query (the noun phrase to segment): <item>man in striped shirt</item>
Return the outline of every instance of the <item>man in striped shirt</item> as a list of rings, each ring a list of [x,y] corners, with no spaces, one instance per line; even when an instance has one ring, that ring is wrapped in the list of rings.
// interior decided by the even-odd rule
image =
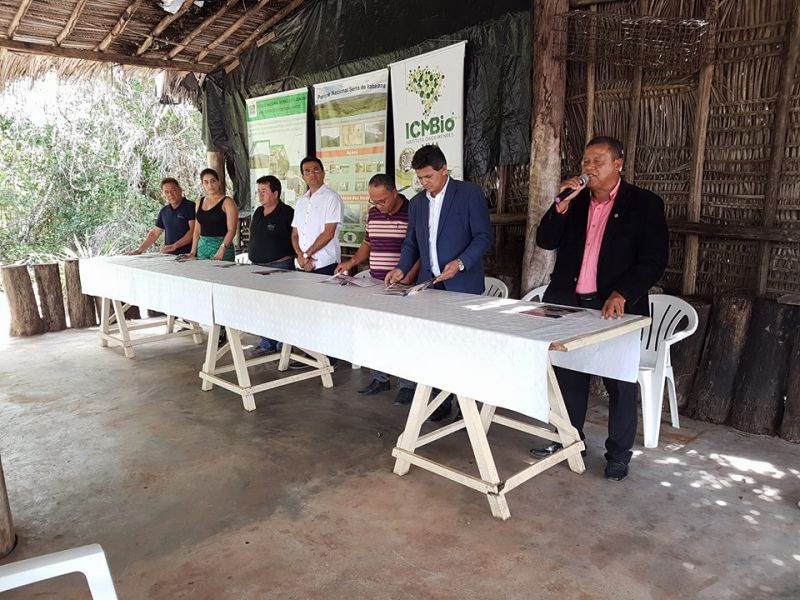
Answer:
[[[383,281],[389,271],[393,269],[400,259],[401,249],[408,227],[409,201],[397,191],[393,178],[385,174],[376,174],[370,180],[368,189],[371,207],[368,216],[364,241],[351,259],[343,262],[336,269],[336,273],[349,271],[369,258],[370,275],[377,280]],[[371,395],[390,390],[389,375],[372,369],[373,380],[367,387],[358,391],[363,395]],[[398,392],[395,404],[407,404],[412,400],[415,383],[398,378]],[[419,261],[402,281],[402,283],[414,283],[419,269]]]

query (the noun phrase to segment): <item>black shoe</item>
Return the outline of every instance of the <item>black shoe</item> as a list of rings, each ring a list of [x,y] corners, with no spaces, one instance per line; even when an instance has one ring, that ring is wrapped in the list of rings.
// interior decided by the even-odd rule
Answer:
[[[398,392],[394,401],[394,405],[404,405],[409,404],[412,402],[415,390],[411,388],[399,388]]]
[[[564,448],[561,443],[555,441],[543,447],[533,448],[530,450],[530,454],[534,457],[539,459],[547,457]],[[581,451],[581,454],[584,458],[587,454],[586,449]]]
[[[370,384],[366,387],[362,389],[358,390],[358,393],[365,396],[372,395],[387,391],[390,389],[390,385],[389,381],[380,381],[373,379]]]
[[[620,481],[628,475],[629,468],[627,464],[619,461],[609,460],[605,468],[605,478],[614,481]]]
[[[290,370],[300,370],[312,368],[311,366],[304,363],[302,363],[295,361],[291,361],[288,366],[289,371]]]
[[[447,418],[450,415],[452,410],[451,394],[444,401],[430,416],[427,421],[437,423]]]
[[[225,331],[223,331],[219,334],[218,341],[218,348],[219,348],[223,346],[227,343],[227,336]]]

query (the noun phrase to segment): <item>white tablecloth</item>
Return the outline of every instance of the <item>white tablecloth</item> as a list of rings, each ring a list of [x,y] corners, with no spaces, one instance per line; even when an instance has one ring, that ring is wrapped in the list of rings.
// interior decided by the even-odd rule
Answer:
[[[546,421],[548,416],[546,356],[551,343],[614,329],[634,316],[619,321],[603,321],[595,310],[556,319],[515,314],[532,307],[532,303],[434,290],[407,297],[381,296],[380,286],[367,288],[321,284],[324,276],[295,272],[259,276],[264,267],[239,265],[227,268],[211,261],[175,262],[173,257],[123,257],[82,261],[81,275],[86,274],[85,293],[119,299],[205,323],[213,322],[290,343],[499,406]],[[635,382],[639,359],[639,334],[638,330],[599,344],[568,352],[549,352],[554,365]]]

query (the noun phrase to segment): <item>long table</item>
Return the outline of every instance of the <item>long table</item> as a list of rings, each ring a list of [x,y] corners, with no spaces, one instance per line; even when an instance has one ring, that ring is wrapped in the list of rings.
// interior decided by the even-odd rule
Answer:
[[[243,397],[246,409],[255,409],[254,395],[260,391],[301,380],[297,374],[261,386],[250,386],[248,368],[267,360],[278,360],[280,371],[292,357],[304,360],[316,368],[304,378],[320,376],[323,385],[331,386],[329,355],[419,382],[404,430],[393,452],[396,473],[403,476],[413,464],[486,494],[493,516],[504,519],[510,516],[505,495],[517,486],[565,459],[574,472],[585,470],[580,453],[585,446],[570,423],[553,370],[554,365],[635,382],[638,370],[640,329],[650,324],[647,317],[626,316],[618,320],[600,320],[597,311],[586,311],[557,319],[521,314],[535,306],[531,303],[434,290],[407,297],[381,295],[379,286],[364,288],[323,284],[324,276],[295,272],[278,273],[262,267],[198,261],[180,263],[169,257],[159,258],[119,257],[81,261],[81,272],[85,293],[146,306],[213,326],[201,376],[205,389],[222,384],[217,365],[216,332],[221,325],[227,327],[233,364],[226,369],[236,372],[237,382],[224,385]],[[500,481],[487,436],[492,423],[562,443],[563,449]],[[435,462],[418,453],[419,448],[466,428],[479,473],[477,477]],[[284,341],[283,354],[260,359],[245,360],[241,344],[243,331]],[[423,422],[444,400],[448,393],[456,394],[464,418],[422,435]],[[495,412],[497,408],[508,409],[550,425],[545,427]],[[291,353],[294,347],[304,348],[312,358]]]

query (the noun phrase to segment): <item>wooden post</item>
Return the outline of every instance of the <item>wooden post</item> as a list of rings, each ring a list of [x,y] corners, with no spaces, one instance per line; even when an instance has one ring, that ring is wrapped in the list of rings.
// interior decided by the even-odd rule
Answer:
[[[44,326],[45,332],[60,331],[66,328],[66,318],[60,271],[58,263],[39,264],[33,267],[36,281]]]
[[[9,554],[14,547],[15,543],[15,539],[9,503],[1,460],[0,461],[0,559]]]
[[[780,436],[784,439],[791,442],[800,443],[800,327],[794,330],[786,384],[786,400],[780,432]]]
[[[79,264],[77,259],[71,259],[64,262],[65,283],[67,296],[67,306],[71,328],[83,328],[97,325],[95,305],[93,298],[83,294],[80,279]]]
[[[691,152],[691,162],[689,178],[689,192],[687,208],[687,221],[699,224],[701,215],[703,171],[710,107],[710,101],[714,71],[714,52],[717,41],[716,25],[718,0],[709,0],[706,17],[710,23],[709,37],[711,46],[708,62],[700,71]],[[699,256],[699,236],[695,234],[686,235],[682,287],[683,296],[696,294],[696,285]]]
[[[219,177],[221,187],[221,191],[224,195],[226,193],[225,178],[225,156],[223,152],[213,151],[207,151],[207,160],[209,167],[215,170]]]
[[[791,334],[796,326],[798,313],[796,307],[761,298],[755,301],[745,346],[737,376],[730,419],[730,424],[737,429],[752,433],[774,435],[783,410]]]
[[[508,175],[509,167],[505,165],[497,167],[498,177],[498,186],[496,200],[496,214],[499,215],[505,213],[506,195],[508,180]],[[499,271],[501,253],[505,245],[505,229],[503,225],[497,225],[495,236],[495,261]]]
[[[593,23],[591,34],[592,32],[590,52],[590,60],[586,65],[586,111],[585,134],[585,143],[588,143],[594,136],[595,102],[595,87],[596,79],[595,56],[595,28]],[[589,10],[595,13],[597,12],[597,6],[593,4]]]
[[[730,413],[737,372],[745,346],[753,304],[752,299],[734,296],[722,296],[715,298],[702,357],[688,401],[688,414],[694,418],[715,423],[725,423]]]
[[[682,411],[687,405],[689,396],[700,362],[705,341],[712,306],[709,302],[698,299],[685,298],[698,313],[698,327],[694,334],[676,344],[671,350],[671,357],[674,375],[678,408]]]
[[[643,71],[642,67],[635,67],[633,73],[633,78],[630,99],[628,128],[625,145],[625,179],[630,183],[634,183],[635,179],[635,160],[639,126],[639,118],[641,105],[642,89]],[[639,15],[644,16],[648,13],[649,0],[639,0]]]
[[[554,252],[537,248],[535,238],[539,221],[551,204],[561,182],[561,133],[564,121],[566,84],[565,63],[555,57],[556,49],[562,46],[559,37],[566,34],[556,27],[556,15],[568,12],[568,0],[534,0],[532,8],[533,22],[532,50],[533,54],[533,76],[532,85],[533,97],[530,176],[526,232],[522,274],[522,290],[526,291],[544,283],[552,270],[555,260]]]
[[[785,153],[787,133],[789,126],[789,113],[798,61],[800,61],[800,0],[795,0],[793,12],[788,25],[787,40],[781,74],[780,87],[771,137],[771,153],[764,199],[763,224],[765,228],[771,228],[775,226],[778,198],[780,187],[781,171]],[[768,241],[761,241],[759,251],[759,261],[757,287],[757,295],[762,296],[766,295],[770,263],[772,243]]]
[[[39,334],[45,331],[44,325],[40,315],[27,265],[2,266],[2,277],[10,312],[10,336],[29,336]]]

